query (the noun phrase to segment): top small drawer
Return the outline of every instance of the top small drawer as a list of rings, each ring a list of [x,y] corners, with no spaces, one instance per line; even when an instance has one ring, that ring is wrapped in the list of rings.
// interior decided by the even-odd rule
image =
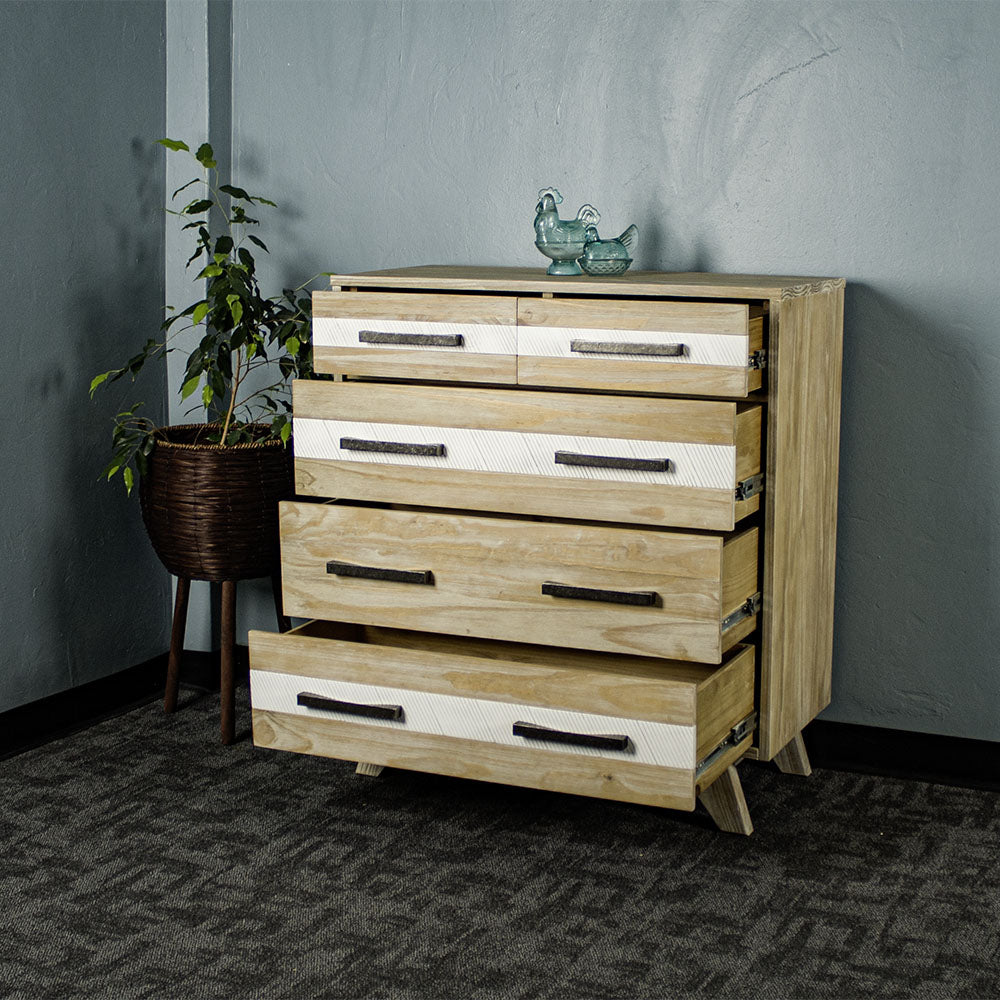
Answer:
[[[675,393],[714,396],[745,397],[762,386],[761,370],[751,366],[753,353],[763,348],[763,311],[760,306],[700,301],[615,300],[599,299],[524,299],[518,299],[518,382],[525,385]]]
[[[313,292],[313,340],[316,371],[323,373],[434,380],[455,380],[512,384],[516,382],[516,298],[503,296],[376,292]]]
[[[324,373],[385,378],[513,384],[530,386],[743,398],[763,385],[756,354],[764,348],[764,314],[761,306],[742,303],[569,297],[548,299],[478,294],[355,291],[313,293],[313,336],[316,370]]]

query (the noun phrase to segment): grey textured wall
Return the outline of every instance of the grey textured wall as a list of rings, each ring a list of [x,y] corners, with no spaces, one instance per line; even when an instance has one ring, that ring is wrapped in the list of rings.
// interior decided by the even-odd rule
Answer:
[[[1000,4],[603,2],[280,3],[236,0],[234,7],[234,157],[240,184],[271,192],[287,208],[267,236],[276,253],[274,280],[298,281],[319,270],[350,270],[420,263],[544,264],[532,246],[531,214],[539,187],[557,185],[571,210],[591,200],[604,214],[603,232],[639,224],[638,268],[844,275],[848,288],[834,699],[827,718],[978,738],[1000,739],[997,590],[1000,424],[1000,372],[995,247],[1000,229],[996,164],[1000,158]]]
[[[0,425],[4,471],[0,507],[0,711],[119,670],[163,652],[169,642],[169,582],[145,539],[137,504],[97,479],[110,456],[110,416],[124,396],[113,391],[93,406],[86,396],[91,375],[120,363],[159,326],[163,296],[162,216],[163,160],[150,144],[163,130],[163,3],[88,2],[0,2],[0,214],[0,283],[3,289],[5,354],[0,379],[5,416]],[[152,413],[163,413],[163,386],[154,378],[145,390]]]

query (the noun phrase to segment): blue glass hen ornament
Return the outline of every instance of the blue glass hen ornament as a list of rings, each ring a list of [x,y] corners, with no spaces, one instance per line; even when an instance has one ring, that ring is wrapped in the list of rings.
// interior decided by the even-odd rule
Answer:
[[[591,204],[585,204],[580,208],[575,219],[569,220],[560,219],[556,207],[564,200],[556,188],[544,188],[539,192],[534,223],[537,249],[552,261],[547,270],[548,275],[577,276],[585,272],[592,275],[615,275],[624,273],[631,263],[630,251],[637,235],[637,228],[632,224],[615,240],[601,241],[596,228],[601,216]]]

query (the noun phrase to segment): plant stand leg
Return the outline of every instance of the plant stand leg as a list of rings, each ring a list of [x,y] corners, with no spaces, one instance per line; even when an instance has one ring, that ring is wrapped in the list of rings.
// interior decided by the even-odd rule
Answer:
[[[283,613],[283,600],[282,596],[280,572],[275,572],[271,577],[272,590],[279,633],[285,633],[291,630],[291,623],[290,618]]]
[[[221,587],[220,709],[221,717],[221,742],[226,745],[233,742],[235,730],[235,692],[234,683],[236,588],[236,581],[223,581]]]
[[[175,602],[171,633],[171,638],[164,701],[164,712],[169,713],[175,712],[178,694],[180,668],[183,652],[190,582],[188,578],[178,577],[177,581]]]
[[[779,770],[784,773],[803,776],[810,776],[812,771],[801,731],[774,757],[774,761]]]
[[[713,820],[721,831],[736,834],[749,835],[754,831],[743,791],[735,766],[729,766],[715,781],[711,786],[700,794],[699,798]]]
[[[377,765],[364,762],[358,762],[356,769],[356,773],[362,775],[377,777],[383,770],[384,765]]]

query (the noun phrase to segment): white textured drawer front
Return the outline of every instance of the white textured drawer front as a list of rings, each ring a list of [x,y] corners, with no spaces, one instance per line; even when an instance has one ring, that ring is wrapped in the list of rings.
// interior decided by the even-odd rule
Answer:
[[[678,331],[650,331],[549,327],[523,327],[518,330],[517,350],[521,356],[564,358],[599,358],[609,363],[631,360],[664,365],[701,365],[731,367],[745,367],[747,362],[747,341],[745,336],[725,336]],[[631,345],[652,349],[678,348],[681,353],[659,355],[642,350],[630,351],[622,349]],[[596,348],[606,344],[617,346],[604,352]]]
[[[762,407],[756,404],[677,398],[638,398],[621,395],[533,390],[302,380],[294,384],[296,487],[302,495],[386,502],[726,531],[759,508]]]
[[[736,303],[633,300],[600,300],[568,297],[564,298],[518,300],[518,384],[529,385],[740,397],[762,387],[761,372],[750,367],[761,363],[759,358],[750,357],[763,348],[764,322],[762,307]]]
[[[504,746],[533,747],[542,751],[615,759],[675,768],[694,768],[696,761],[696,727],[473,698],[460,697],[374,684],[364,684],[256,670],[251,673],[251,694],[254,709],[435,735],[453,737]],[[630,744],[625,751],[529,739],[512,734],[517,721],[569,734],[627,736]],[[360,705],[393,705],[402,707],[401,721],[364,717],[350,712],[308,707],[297,703],[300,692]]]
[[[387,318],[339,318],[319,317],[313,320],[313,342],[316,347],[362,348],[377,351],[399,350],[402,346],[409,350],[494,355],[514,355],[516,351],[516,327],[496,324],[474,324],[454,322],[410,321]],[[439,337],[455,343],[434,343]]]
[[[296,456],[303,458],[529,475],[716,489],[733,489],[736,484],[736,446],[633,440],[575,435],[534,434],[509,431],[447,427],[424,427],[399,424],[295,418]],[[634,460],[669,463],[664,471],[574,464],[573,455],[595,460]],[[442,445],[442,455],[424,455],[386,450],[394,445]],[[369,445],[379,450],[364,450]],[[559,452],[564,461],[556,461]]]

